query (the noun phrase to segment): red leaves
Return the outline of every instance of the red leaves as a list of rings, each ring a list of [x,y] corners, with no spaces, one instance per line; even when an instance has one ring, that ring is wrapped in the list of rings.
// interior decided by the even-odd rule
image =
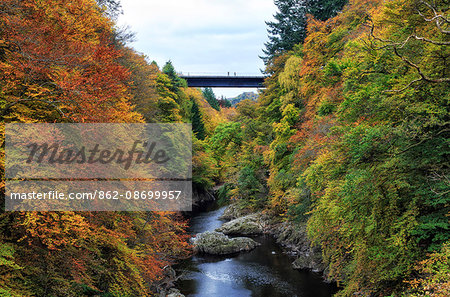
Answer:
[[[125,83],[129,73],[118,61],[122,51],[114,45],[112,22],[104,17],[92,1],[80,0],[63,3],[59,1],[43,1],[37,2],[30,0],[20,2],[8,0],[3,5],[7,13],[0,14],[1,26],[6,50],[4,55],[4,59],[0,60],[0,73],[3,73],[1,91],[10,103],[17,103],[8,110],[10,118],[22,117],[14,113],[22,114],[26,113],[29,117],[42,119],[42,114],[53,112],[48,109],[56,108],[74,121],[85,122],[106,122],[141,121],[140,117],[133,113],[128,102],[128,93]],[[35,104],[44,100],[52,104]],[[33,104],[32,110],[23,109]]]
[[[62,1],[58,0],[39,1],[31,0],[2,0],[0,6],[0,104],[5,122],[143,122],[142,116],[132,111],[129,100],[130,72],[119,62],[125,50],[115,38],[112,21],[104,16],[95,1],[87,0]],[[17,252],[16,260],[25,269],[21,280],[34,290],[32,294],[38,296],[51,295],[58,296],[74,291],[73,282],[87,288],[124,296],[148,296],[150,292],[149,285],[161,276],[163,267],[189,254],[190,247],[185,234],[186,224],[172,213],[132,213],[28,212],[20,213],[3,213],[0,223],[4,236],[1,241],[8,241]],[[53,135],[42,135],[49,139]]]
[[[191,248],[185,230],[187,225],[174,213],[161,212],[157,213],[134,213],[104,212],[95,213],[57,212],[23,212],[9,215],[13,221],[12,226],[0,226],[10,228],[11,237],[15,239],[16,249],[24,256],[17,259],[21,266],[37,275],[42,275],[46,278],[53,278],[64,279],[95,288],[114,286],[120,287],[121,292],[132,291],[134,295],[145,296],[149,293],[148,283],[156,282],[163,274],[163,268],[167,265],[173,264],[175,260],[189,256]],[[46,266],[55,266],[51,272],[45,271]]]

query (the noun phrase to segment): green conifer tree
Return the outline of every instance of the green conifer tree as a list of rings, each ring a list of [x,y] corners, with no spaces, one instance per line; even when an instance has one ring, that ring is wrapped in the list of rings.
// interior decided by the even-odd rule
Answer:
[[[306,36],[306,15],[307,11],[305,1],[303,0],[275,0],[274,2],[279,11],[274,16],[275,21],[266,22],[267,28],[269,41],[265,43],[265,49],[262,50],[265,56],[261,57],[266,64],[274,57],[293,48],[293,46],[303,41]]]
[[[347,0],[306,0],[306,4],[308,9],[308,13],[312,14],[316,18],[323,21],[335,16],[338,12],[342,10],[343,6],[347,3]]]
[[[220,106],[218,101],[212,89],[210,88],[205,88],[203,91],[203,95],[211,107],[219,111],[220,110]]]
[[[307,14],[311,14],[318,19],[324,21],[331,17],[335,16],[343,7],[347,2],[347,0],[275,0],[274,2],[279,11],[274,16],[275,21],[266,22],[268,27],[269,41],[265,43],[265,49],[263,49],[264,56],[261,57],[266,65],[274,57],[292,49],[295,45],[303,42],[306,36]]]
[[[192,127],[193,131],[197,138],[197,139],[204,140],[206,135],[204,124],[201,112],[200,111],[198,105],[194,99],[192,102],[191,115]]]
[[[187,85],[186,81],[180,78],[176,72],[174,67],[171,61],[170,60],[163,66],[162,71],[162,72],[168,76],[172,82],[173,84],[173,88],[175,88],[171,91],[177,92],[180,88],[185,87],[187,87]]]

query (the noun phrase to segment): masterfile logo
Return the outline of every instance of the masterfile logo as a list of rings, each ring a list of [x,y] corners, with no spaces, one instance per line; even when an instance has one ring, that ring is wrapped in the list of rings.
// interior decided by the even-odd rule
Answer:
[[[55,211],[59,210],[96,211],[125,210],[129,211],[154,210],[170,211],[179,210],[189,211],[191,207],[192,185],[192,129],[191,124],[31,124],[14,123],[6,125],[6,160],[5,164],[6,186],[5,210]]]
[[[60,145],[55,143],[51,144],[45,143],[41,144],[33,143],[26,146],[30,149],[30,153],[26,163],[31,163],[33,162],[42,163],[46,157],[49,164],[96,164],[94,163],[107,164],[112,163],[123,164],[125,171],[129,169],[133,162],[136,164],[151,164],[149,163],[163,164],[170,160],[167,153],[164,149],[160,149],[154,152],[157,142],[148,143],[147,141],[142,141],[136,140],[130,150],[126,151],[120,149],[100,148],[100,144],[95,144],[92,150],[83,146],[77,150],[60,148]],[[137,149],[141,145],[144,150]]]
[[[117,179],[144,178],[157,178],[186,179],[191,178],[192,142],[191,124],[20,124],[6,124],[6,161],[5,172],[7,178],[113,178]]]

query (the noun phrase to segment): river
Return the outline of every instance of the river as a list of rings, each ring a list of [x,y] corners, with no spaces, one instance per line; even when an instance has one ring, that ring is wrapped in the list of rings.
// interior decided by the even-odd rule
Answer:
[[[256,236],[254,240],[262,244],[252,251],[229,256],[218,256],[196,255],[180,264],[176,270],[185,272],[177,283],[177,288],[187,296],[240,296],[254,296],[269,297],[288,296],[311,297],[330,297],[337,291],[334,285],[325,283],[318,274],[308,271],[294,270],[291,265],[293,259],[284,253],[271,236]],[[200,213],[191,219],[190,230],[191,234],[200,233],[206,231],[212,231],[223,223],[219,218],[224,212],[224,207],[218,209],[214,206],[207,211]]]

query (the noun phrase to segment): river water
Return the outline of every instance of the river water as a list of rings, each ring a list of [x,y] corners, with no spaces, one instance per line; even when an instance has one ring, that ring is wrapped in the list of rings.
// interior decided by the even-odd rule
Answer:
[[[256,296],[269,297],[288,296],[311,297],[330,297],[337,291],[335,285],[324,283],[319,275],[312,272],[293,269],[291,265],[293,259],[284,253],[280,247],[276,244],[274,239],[268,236],[259,236],[252,238],[262,245],[249,252],[226,256],[219,256],[197,255],[180,264],[177,271],[184,271],[183,276],[177,283],[177,288],[187,296]],[[212,231],[224,222],[218,219],[223,213],[225,208],[214,209],[198,214],[191,219],[190,232],[194,234],[206,231]]]

